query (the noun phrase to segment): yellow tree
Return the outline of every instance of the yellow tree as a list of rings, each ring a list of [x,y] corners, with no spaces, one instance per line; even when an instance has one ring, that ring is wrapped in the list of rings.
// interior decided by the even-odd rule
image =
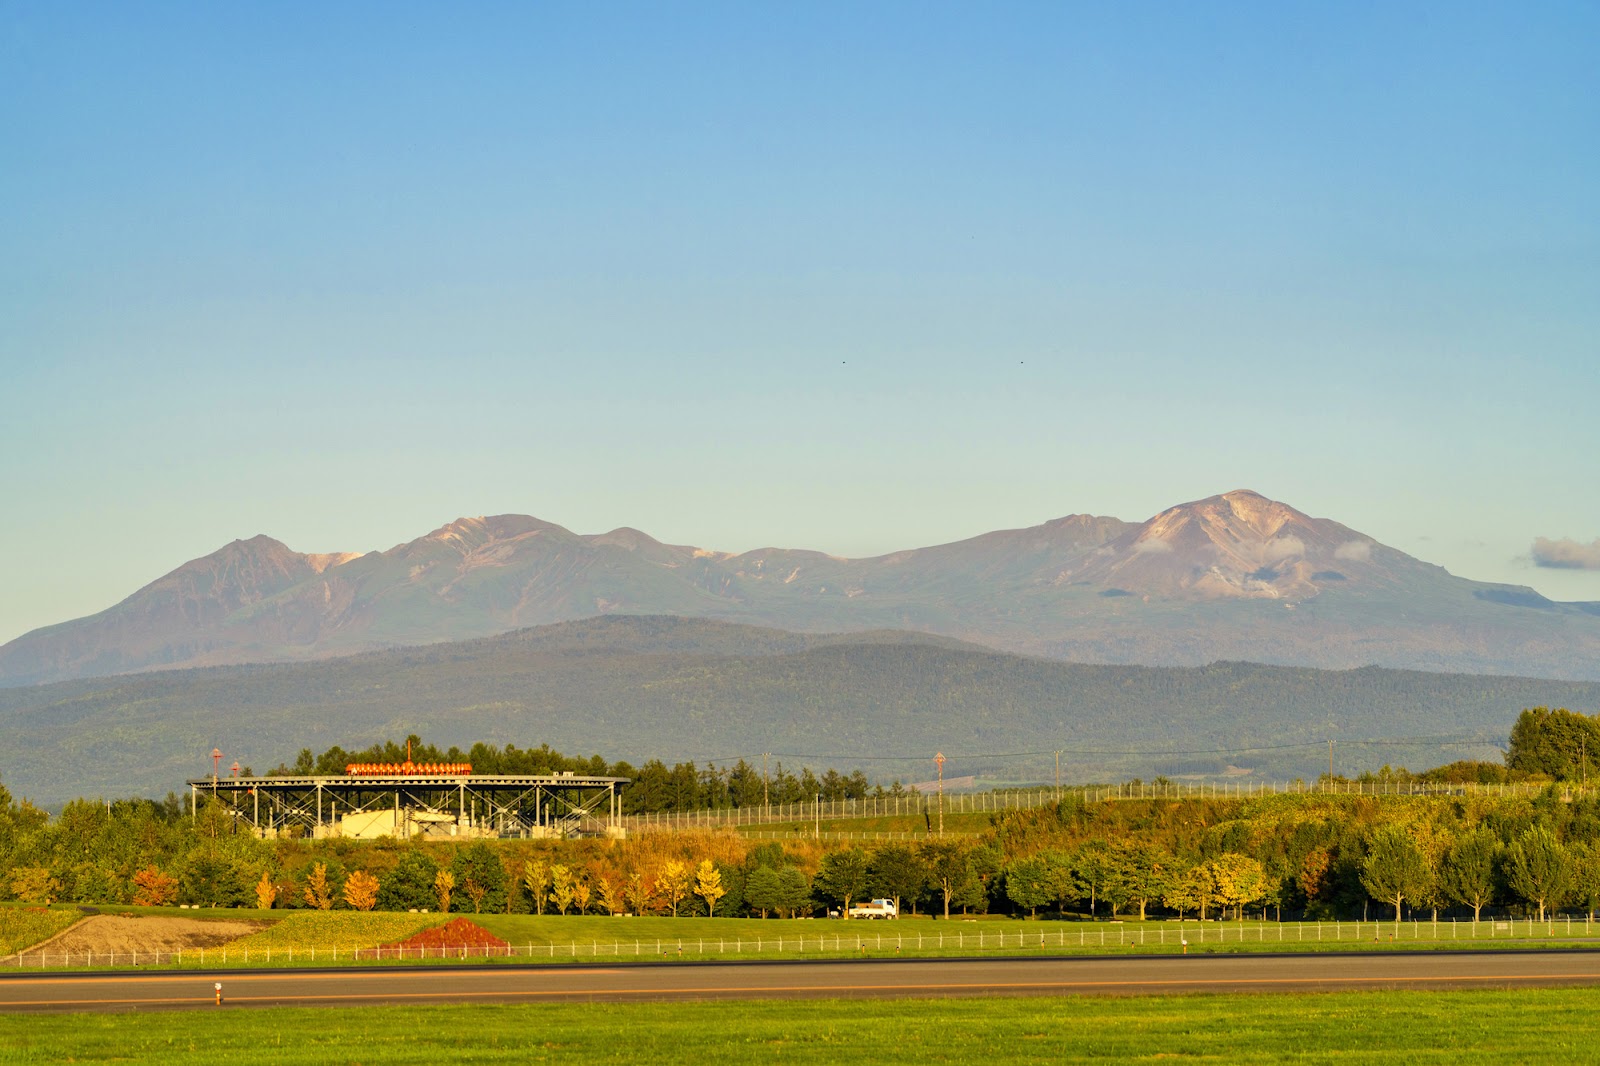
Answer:
[[[330,910],[333,902],[333,890],[328,880],[326,864],[318,862],[314,865],[301,893],[308,906],[325,911]]]
[[[455,880],[451,871],[447,869],[439,869],[434,880],[434,890],[442,913],[449,913],[452,894],[455,887]]]
[[[1224,854],[1207,864],[1215,889],[1216,900],[1225,907],[1230,906],[1236,908],[1237,917],[1242,920],[1242,906],[1263,898],[1267,891],[1267,879],[1265,869],[1259,861],[1251,857],[1230,852]]]
[[[586,913],[592,897],[593,891],[591,885],[585,880],[580,878],[574,881],[572,891],[573,901],[579,915]]]
[[[634,914],[645,914],[650,910],[657,894],[657,885],[653,880],[647,879],[643,873],[637,871],[630,874],[623,888],[623,898]]]
[[[596,884],[600,903],[610,915],[621,914],[626,908],[622,883],[611,876],[602,875],[597,878]]]
[[[546,891],[549,881],[548,867],[543,861],[527,860],[523,864],[521,881],[536,909],[536,913],[542,915],[544,906],[547,901]]]
[[[727,893],[722,884],[720,872],[709,858],[700,863],[696,872],[695,894],[706,901],[708,908],[708,916],[714,917],[715,904]]]
[[[12,891],[18,899],[24,902],[49,905],[58,897],[62,888],[61,882],[55,877],[48,868],[34,866],[18,868],[14,873],[11,882]]]
[[[380,883],[377,877],[361,869],[351,873],[346,879],[343,890],[343,898],[348,905],[358,911],[370,911],[375,906]]]
[[[660,891],[667,899],[670,905],[672,915],[676,917],[679,903],[689,893],[691,881],[691,873],[686,863],[675,859],[669,859],[662,864],[657,879],[657,884]]]
[[[550,869],[550,880],[551,886],[548,898],[551,903],[557,906],[559,913],[564,915],[573,902],[575,880],[571,869],[563,864],[553,864]]]
[[[278,888],[272,881],[268,872],[264,870],[261,879],[255,886],[255,893],[259,909],[265,910],[272,909],[278,895]]]

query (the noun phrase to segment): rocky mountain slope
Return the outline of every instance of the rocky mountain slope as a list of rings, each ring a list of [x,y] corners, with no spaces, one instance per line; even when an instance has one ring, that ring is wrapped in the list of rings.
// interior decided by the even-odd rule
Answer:
[[[948,544],[857,560],[776,547],[737,554],[664,544],[632,528],[585,536],[525,515],[459,519],[409,543],[365,555],[303,556],[266,537],[235,542],[160,579],[99,615],[34,631],[0,648],[0,684],[16,685],[168,667],[315,659],[376,649],[466,639],[598,615],[661,614],[742,622],[810,632],[890,628],[942,635],[1016,653],[1087,662],[1192,665],[1227,659],[1335,668],[1367,665],[1600,680],[1600,604],[1555,604],[1529,589],[1463,580],[1338,523],[1243,490],[1169,508],[1141,524],[1082,514]]]

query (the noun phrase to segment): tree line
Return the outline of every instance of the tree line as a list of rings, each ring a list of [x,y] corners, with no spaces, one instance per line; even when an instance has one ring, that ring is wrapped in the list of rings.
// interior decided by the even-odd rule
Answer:
[[[626,839],[449,841],[260,839],[241,831],[226,805],[204,798],[193,816],[180,800],[72,801],[55,818],[0,788],[0,898],[104,904],[172,903],[224,907],[751,915],[809,914],[877,896],[894,899],[907,911],[1005,912],[1021,916],[1240,916],[1252,909],[1313,918],[1363,916],[1373,904],[1392,916],[1447,911],[1479,918],[1486,908],[1512,908],[1542,917],[1555,908],[1600,906],[1600,790],[1585,787],[1595,719],[1536,707],[1519,717],[1504,770],[1548,785],[1539,792],[1515,796],[1356,796],[1315,793],[1244,798],[1088,802],[1075,793],[1050,808],[999,811],[977,836],[842,847],[802,838],[757,843],[731,832],[645,833]],[[527,752],[476,746],[463,756],[489,772],[598,771],[543,748]],[[348,761],[403,761],[404,752],[381,748],[302,755],[290,772]],[[1487,774],[1488,764],[1460,764],[1427,772],[1443,780]],[[412,744],[417,761],[462,761],[457,754]]]
[[[336,745],[319,754],[303,748],[293,764],[279,764],[267,776],[343,775],[350,763],[404,763],[408,750],[413,763],[470,763],[475,774],[508,775],[540,775],[568,771],[578,774],[626,778],[621,794],[624,814],[752,807],[810,802],[820,798],[829,802],[906,794],[898,780],[887,786],[871,784],[861,769],[847,774],[831,768],[818,775],[808,766],[795,773],[777,761],[765,770],[741,758],[731,764],[698,766],[693,760],[668,765],[656,758],[636,767],[625,761],[609,762],[600,756],[568,756],[545,745],[523,749],[508,743],[504,747],[478,742],[465,751],[456,746],[441,749],[413,735],[399,742],[389,741],[352,752]]]

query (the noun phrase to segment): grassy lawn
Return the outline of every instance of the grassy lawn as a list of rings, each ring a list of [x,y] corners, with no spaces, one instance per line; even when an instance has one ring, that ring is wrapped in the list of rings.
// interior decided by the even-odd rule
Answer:
[[[1162,954],[1271,951],[1434,950],[1501,948],[1600,946],[1600,925],[1571,920],[1458,923],[1326,922],[1320,923],[1124,921],[935,920],[909,917],[895,922],[755,919],[475,914],[465,915],[512,946],[512,961],[555,961],[754,958],[903,957],[1094,954]],[[261,932],[203,952],[192,949],[170,963],[187,968],[248,967],[350,964],[356,950],[391,943],[446,920],[446,915],[303,911],[146,911],[170,916],[262,919],[275,923]],[[48,959],[48,968],[116,967],[135,963],[101,954],[91,959]],[[42,922],[35,912],[21,938],[42,937],[59,926]],[[148,954],[137,962],[145,969],[154,963]]]
[[[1591,1059],[1600,1038],[1600,992],[1581,988],[1503,992],[1372,992],[1295,995],[927,1000],[496,1006],[380,1007],[339,1010],[298,1009],[212,1010],[141,1014],[0,1016],[0,1063],[161,1061],[164,1066],[221,1062],[411,1064],[516,1062],[657,1063],[779,1060],[808,1063],[972,1062],[1011,1063],[1198,1061],[1222,1063],[1561,1063]]]

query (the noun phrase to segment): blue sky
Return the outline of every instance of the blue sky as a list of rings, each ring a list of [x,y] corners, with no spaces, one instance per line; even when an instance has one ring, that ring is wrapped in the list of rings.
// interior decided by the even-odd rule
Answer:
[[[586,533],[632,524],[662,539],[734,551],[772,544],[868,555],[1086,511],[1138,520],[1174,503],[1248,486],[1475,578],[1529,584],[1557,598],[1600,600],[1600,571],[1535,567],[1534,538],[1600,539],[1600,70],[1594,4],[863,5],[167,5],[5,4],[0,19],[0,639],[104,608],[165,571],[235,538],[267,533],[302,551],[385,549],[464,514],[528,512]]]

